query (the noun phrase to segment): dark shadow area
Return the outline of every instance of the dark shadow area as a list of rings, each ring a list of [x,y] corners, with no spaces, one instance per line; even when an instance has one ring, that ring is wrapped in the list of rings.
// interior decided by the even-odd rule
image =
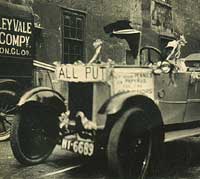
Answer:
[[[189,137],[191,138],[187,138],[164,144],[163,151],[163,157],[158,165],[158,169],[155,174],[152,175],[147,177],[147,179],[184,179],[182,178],[192,179],[199,178],[200,176],[200,137]]]

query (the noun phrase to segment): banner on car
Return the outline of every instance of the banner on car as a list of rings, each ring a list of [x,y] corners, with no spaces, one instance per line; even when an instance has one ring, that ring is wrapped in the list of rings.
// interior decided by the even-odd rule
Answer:
[[[91,82],[106,81],[107,79],[108,73],[107,68],[106,66],[96,65],[77,65],[67,64],[63,64],[56,67],[56,76],[58,80],[68,81],[69,82]]]

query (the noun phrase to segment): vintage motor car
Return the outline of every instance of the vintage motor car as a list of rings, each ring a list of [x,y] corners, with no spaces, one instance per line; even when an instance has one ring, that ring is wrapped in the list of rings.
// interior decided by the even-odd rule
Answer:
[[[160,54],[159,50],[153,47],[144,47],[140,49],[140,44],[141,32],[131,29],[113,31],[113,35],[122,38],[123,36],[131,38],[135,43],[134,47],[136,51],[132,54],[138,59],[138,63],[130,65],[124,64],[116,64],[111,61],[96,63],[94,59],[91,63],[61,64],[56,66],[55,72],[57,79],[65,82],[68,87],[68,98],[66,99],[61,94],[54,90],[44,87],[38,87],[26,92],[21,98],[17,106],[17,110],[11,134],[11,145],[14,155],[19,162],[26,165],[31,165],[41,163],[49,156],[56,145],[60,145],[62,149],[82,155],[88,158],[97,156],[101,154],[105,156],[107,160],[110,175],[121,178],[144,178],[149,168],[153,170],[159,159],[163,143],[189,136],[195,135],[200,133],[199,125],[200,113],[199,107],[200,99],[200,79],[199,66],[190,71],[188,66],[185,71],[177,70],[166,70],[170,65],[161,65],[159,74],[154,72],[158,69],[157,62],[165,62]]]

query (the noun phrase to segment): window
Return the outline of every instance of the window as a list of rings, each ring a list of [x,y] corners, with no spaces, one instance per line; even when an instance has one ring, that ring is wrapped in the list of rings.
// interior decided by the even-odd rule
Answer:
[[[84,57],[84,29],[85,19],[85,15],[81,13],[72,11],[67,11],[65,10],[63,14],[63,62],[66,63],[73,63],[78,60],[79,60],[83,61]]]
[[[162,34],[169,35],[173,33],[173,24],[172,11],[171,0],[154,0],[153,2],[152,0],[151,15],[151,21],[153,29],[155,29],[158,33]]]

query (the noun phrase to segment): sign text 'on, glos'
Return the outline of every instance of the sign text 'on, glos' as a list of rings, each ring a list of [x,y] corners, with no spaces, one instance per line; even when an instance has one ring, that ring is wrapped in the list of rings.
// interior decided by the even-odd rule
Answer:
[[[107,71],[105,67],[98,66],[92,65],[73,65],[67,64],[69,65],[62,65],[58,67],[57,66],[56,75],[58,80],[70,81],[79,82],[96,81],[105,81],[107,76]]]
[[[21,57],[31,57],[32,53],[32,35],[33,25],[32,21],[24,20],[16,18],[6,17],[0,17],[0,55],[5,56],[11,56],[16,57],[14,56]]]

